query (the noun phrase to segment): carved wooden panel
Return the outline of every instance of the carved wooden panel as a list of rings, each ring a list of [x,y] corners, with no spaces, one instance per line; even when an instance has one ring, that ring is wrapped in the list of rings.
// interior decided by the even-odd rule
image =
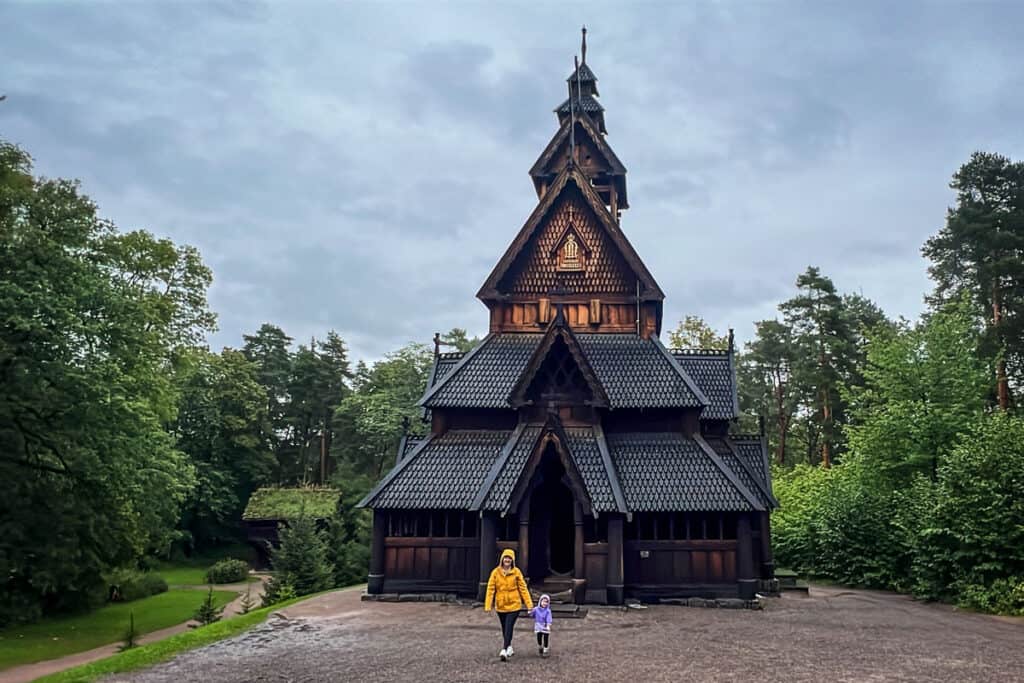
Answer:
[[[575,294],[597,294],[626,296],[635,294],[636,280],[631,270],[592,212],[577,191],[571,189],[562,196],[517,259],[515,263],[499,284],[498,289],[504,294],[546,296],[556,289],[564,289]],[[581,241],[589,250],[583,270],[574,271],[559,271],[559,257],[556,251],[571,225]]]

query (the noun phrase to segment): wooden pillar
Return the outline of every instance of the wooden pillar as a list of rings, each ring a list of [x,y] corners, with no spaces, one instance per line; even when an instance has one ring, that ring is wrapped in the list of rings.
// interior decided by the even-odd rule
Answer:
[[[579,503],[574,503],[574,569],[573,576],[576,578],[583,578],[584,574],[584,556],[583,549],[584,541],[583,512]]]
[[[388,532],[388,516],[386,511],[374,509],[371,544],[370,563],[367,586],[367,592],[371,594],[379,594],[383,592],[385,568],[385,538]]]
[[[477,599],[483,601],[485,596],[487,583],[492,569],[496,566],[497,558],[496,542],[497,538],[497,519],[495,515],[485,513],[480,520],[479,578]]]
[[[529,498],[527,498],[525,503],[521,506],[521,513],[519,517],[518,550],[516,558],[516,563],[523,575],[528,581],[530,552],[529,543]]]
[[[772,552],[771,540],[770,513],[766,511],[760,514],[760,533],[762,565],[760,569],[762,579],[770,580],[774,578],[774,560]]]
[[[606,584],[607,588],[607,599],[609,604],[623,604],[624,598],[624,568],[623,516],[619,514],[610,514],[608,521],[608,548]]]
[[[750,600],[754,598],[757,590],[757,580],[753,565],[753,538],[751,528],[751,515],[747,513],[740,513],[737,523],[737,574],[739,595],[741,599]]]

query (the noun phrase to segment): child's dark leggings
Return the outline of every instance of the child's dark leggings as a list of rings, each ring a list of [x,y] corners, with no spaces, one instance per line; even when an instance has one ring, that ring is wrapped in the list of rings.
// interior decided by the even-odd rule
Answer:
[[[514,627],[519,615],[517,610],[512,612],[497,612],[498,617],[501,625],[503,636],[504,648],[508,648],[512,642]]]
[[[543,632],[537,632],[536,634],[537,642],[538,646],[547,648],[549,645],[549,633]]]

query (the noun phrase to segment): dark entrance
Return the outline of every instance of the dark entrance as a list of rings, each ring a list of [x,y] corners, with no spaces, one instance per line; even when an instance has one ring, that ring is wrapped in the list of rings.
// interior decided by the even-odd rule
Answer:
[[[529,561],[528,574],[533,581],[540,581],[551,575],[570,576],[574,574],[574,552],[575,532],[574,495],[566,483],[566,473],[553,444],[549,444],[535,475],[535,485],[530,496],[529,537]]]

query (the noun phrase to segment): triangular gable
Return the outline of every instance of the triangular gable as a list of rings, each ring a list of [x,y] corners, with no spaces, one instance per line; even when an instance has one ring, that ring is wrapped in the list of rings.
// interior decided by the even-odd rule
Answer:
[[[556,317],[551,324],[510,393],[509,402],[514,409],[531,403],[527,395],[528,391],[559,338],[564,342],[572,358],[593,394],[588,404],[601,407],[608,407],[609,403],[607,393],[587,359],[574,334],[565,322],[560,307]]]
[[[622,232],[587,177],[576,165],[572,164],[559,174],[495,267],[477,294],[478,299],[487,300],[502,298],[497,286],[515,263],[517,258],[530,243],[532,237],[544,223],[544,219],[571,183],[578,189],[585,203],[597,218],[599,226],[607,236],[639,281],[641,288],[640,295],[643,300],[664,300],[664,294],[628,240]]]
[[[518,508],[549,444],[553,444],[568,477],[570,488],[586,514],[595,516],[594,507],[583,478],[571,453],[568,438],[557,415],[549,414],[543,433],[526,463],[513,489],[508,503],[502,512],[505,514]]]
[[[576,120],[586,135],[588,140],[600,153],[611,170],[612,175],[626,174],[626,168],[587,115],[580,115]],[[572,120],[568,118],[561,126],[529,171],[531,177],[549,175],[555,171],[548,167],[558,155],[559,151],[568,141]]]

